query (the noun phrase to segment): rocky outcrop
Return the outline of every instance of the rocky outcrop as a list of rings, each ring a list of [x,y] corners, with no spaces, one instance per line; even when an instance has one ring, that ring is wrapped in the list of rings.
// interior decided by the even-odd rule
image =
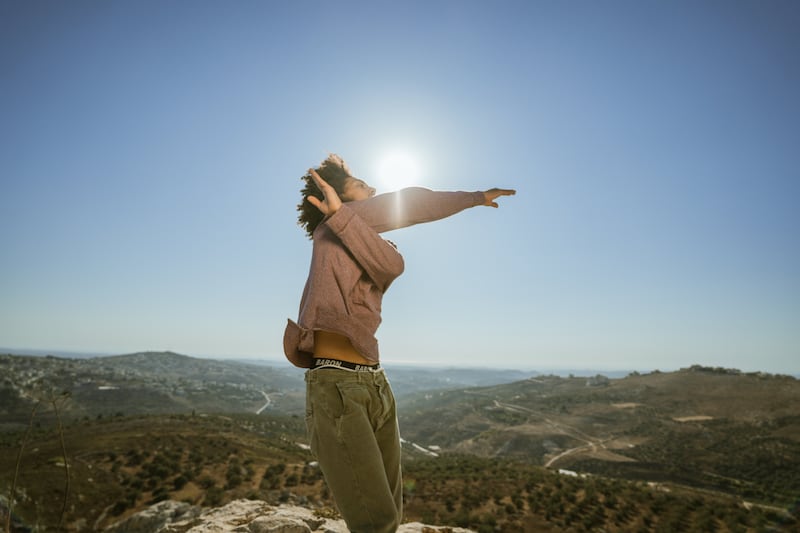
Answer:
[[[215,533],[230,532],[253,533],[349,533],[343,520],[328,518],[303,507],[283,505],[275,507],[258,500],[236,500],[222,507],[209,509],[203,509],[186,503],[171,501],[160,502],[113,525],[106,529],[106,533]],[[431,526],[418,523],[402,524],[397,533],[473,533],[467,529]]]

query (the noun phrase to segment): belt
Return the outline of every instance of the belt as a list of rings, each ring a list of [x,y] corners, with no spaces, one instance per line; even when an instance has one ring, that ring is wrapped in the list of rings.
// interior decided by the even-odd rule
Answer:
[[[370,371],[374,372],[380,370],[380,364],[378,363],[371,365],[367,365],[356,363],[330,358],[315,358],[312,367],[314,369],[325,367],[341,368],[356,371]]]

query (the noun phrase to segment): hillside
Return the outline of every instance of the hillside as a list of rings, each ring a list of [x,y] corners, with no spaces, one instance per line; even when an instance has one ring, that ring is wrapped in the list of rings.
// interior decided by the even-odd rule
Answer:
[[[243,499],[264,502],[259,507],[290,505],[305,507],[320,517],[338,519],[320,473],[305,445],[303,423],[298,417],[242,415],[162,415],[79,421],[63,428],[71,483],[67,486],[59,432],[53,427],[36,428],[27,438],[17,485],[15,514],[21,517],[14,531],[30,531],[21,524],[38,525],[46,530],[97,531],[126,519],[162,501],[182,502],[206,513]],[[405,521],[468,528],[479,533],[500,532],[508,533],[606,530],[610,532],[693,529],[699,531],[776,531],[794,526],[794,518],[782,510],[744,504],[735,498],[685,488],[561,474],[529,463],[506,459],[447,454],[425,458],[410,447],[405,449],[404,466]],[[0,434],[0,494],[9,495],[17,453],[23,434]],[[66,494],[66,511],[59,529],[61,509]]]
[[[146,352],[119,356],[73,359],[46,357],[0,355],[0,415],[3,425],[24,424],[35,401],[52,392],[68,392],[71,400],[65,406],[65,416],[72,418],[140,414],[208,412],[256,412],[266,405],[282,412],[301,412],[304,399],[302,376],[289,370],[258,365],[193,358],[169,352]]]
[[[800,390],[796,378],[699,367],[668,373],[632,374],[624,378],[535,376],[522,377],[516,373],[405,368],[389,370],[398,399],[404,454],[406,517],[409,521],[465,527],[480,532],[682,530],[754,531],[789,530],[797,524],[794,503],[800,499]],[[59,522],[62,499],[67,496],[64,523],[69,531],[97,530],[168,499],[210,509],[244,498],[271,505],[292,504],[335,516],[332,503],[305,442],[302,371],[294,368],[196,359],[174,353],[149,353],[84,359],[0,356],[0,507],[13,492],[22,522],[53,527]],[[11,491],[18,456],[20,468],[15,490]],[[54,407],[58,407],[64,433],[59,431]]]
[[[792,377],[741,373],[731,370],[696,367],[671,373],[634,374],[622,379],[541,376],[507,385],[442,392],[414,397],[400,403],[400,425],[406,437],[426,447],[487,457],[511,457],[544,466],[634,480],[670,482],[723,491],[772,504],[785,505],[798,499],[800,488],[800,382]]]
[[[66,392],[71,398],[64,406],[64,414],[68,419],[141,414],[212,413],[255,413],[264,412],[303,415],[305,398],[304,371],[287,365],[202,359],[169,352],[143,352],[125,355],[82,358],[0,355],[0,431],[23,427],[36,401]],[[389,370],[395,395],[399,398],[422,391],[447,389],[512,382],[527,377],[523,372],[504,370],[460,369],[437,369],[400,366]]]

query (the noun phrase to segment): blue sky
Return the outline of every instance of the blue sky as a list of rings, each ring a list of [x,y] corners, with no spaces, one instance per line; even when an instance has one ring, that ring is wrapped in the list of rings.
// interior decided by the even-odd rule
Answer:
[[[410,183],[391,182],[377,171],[388,154],[401,149],[418,164],[417,185],[444,190],[479,190],[495,186],[518,189],[499,209],[473,208],[449,219],[387,234],[406,257],[406,272],[387,293],[379,336],[384,361],[526,368],[671,369],[696,364],[800,374],[800,149],[800,3],[789,1],[418,1],[394,2],[38,1],[0,1],[0,251],[0,346],[112,353],[166,349],[197,356],[280,357],[285,318],[296,318],[311,247],[295,222],[301,175],[331,152],[342,154],[357,175],[384,192]]]

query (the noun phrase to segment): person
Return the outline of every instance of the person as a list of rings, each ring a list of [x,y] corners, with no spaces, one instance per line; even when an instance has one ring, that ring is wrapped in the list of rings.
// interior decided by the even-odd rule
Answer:
[[[402,518],[401,448],[394,395],[380,363],[378,344],[375,335],[381,321],[382,296],[404,269],[404,260],[394,244],[379,235],[384,232],[444,218],[477,205],[497,207],[497,197],[516,194],[514,190],[497,188],[478,192],[444,192],[415,187],[380,195],[364,181],[354,176],[341,157],[332,153],[317,169],[310,169],[302,178],[305,184],[299,209],[298,223],[313,242],[309,274],[301,297],[298,321],[288,320],[283,339],[285,355],[294,365],[306,369],[306,423],[312,452],[317,459],[326,482],[349,529],[358,533],[396,532]]]

